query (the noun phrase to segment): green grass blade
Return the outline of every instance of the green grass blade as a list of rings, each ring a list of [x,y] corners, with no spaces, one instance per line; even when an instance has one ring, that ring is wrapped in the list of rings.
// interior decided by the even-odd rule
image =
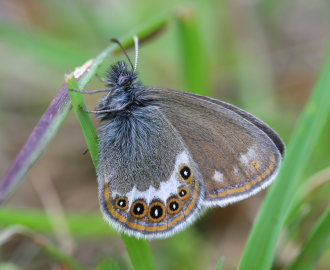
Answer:
[[[239,269],[249,270],[250,269],[261,270],[270,269],[275,255],[275,251],[280,232],[284,224],[293,195],[299,184],[300,177],[308,161],[309,156],[317,142],[321,132],[325,125],[330,112],[330,59],[328,59],[323,73],[317,84],[297,126],[287,150],[280,173],[266,197],[252,230],[245,248]]]
[[[223,258],[222,257],[218,263],[216,270],[222,270],[224,266],[225,259]]]
[[[117,262],[112,259],[105,259],[107,260],[103,260],[96,268],[96,270],[120,270],[120,268]]]
[[[209,75],[205,50],[203,47],[203,41],[201,37],[197,21],[195,12],[189,9],[185,9],[178,14],[177,19],[177,38],[179,42],[179,55],[181,59],[181,64],[183,72],[185,84],[184,86],[186,91],[194,92],[200,94],[208,95],[210,92]]]
[[[82,129],[87,145],[90,154],[95,168],[98,168],[98,155],[99,149],[98,138],[97,133],[89,114],[84,112],[79,106],[86,108],[86,104],[85,104],[83,96],[79,93],[70,91],[70,96],[73,108],[76,115],[78,119]],[[68,89],[80,89],[78,82],[74,76],[71,73],[66,79]]]
[[[330,166],[318,172],[309,178],[299,187],[299,191],[295,194],[294,201],[291,207],[288,215],[285,222],[286,229],[286,241],[295,241],[299,239],[304,239],[306,230],[310,230],[311,224],[314,224],[316,219],[319,219],[329,206],[330,204]],[[313,211],[306,211],[307,208]],[[318,145],[323,145],[322,143]]]
[[[156,269],[155,266],[151,252],[150,247],[147,241],[145,240],[139,240],[133,237],[128,236],[126,235],[122,235],[122,237],[126,245],[127,249],[135,270],[151,270]]]
[[[316,264],[318,260],[326,249],[330,246],[330,206],[321,217],[317,223],[314,227],[308,239],[302,248],[299,254],[291,265],[288,269],[291,270],[309,270],[316,269]]]
[[[47,214],[42,211],[24,209],[24,210],[9,208],[0,208],[0,229],[9,226],[17,225],[21,225],[36,232],[50,234],[53,232],[53,228]],[[115,235],[115,231],[110,228],[104,221],[101,217],[101,213],[94,213],[96,214],[88,213],[81,214],[71,213],[66,213],[65,216],[69,229],[72,234],[77,237],[103,237],[105,236],[110,237]]]

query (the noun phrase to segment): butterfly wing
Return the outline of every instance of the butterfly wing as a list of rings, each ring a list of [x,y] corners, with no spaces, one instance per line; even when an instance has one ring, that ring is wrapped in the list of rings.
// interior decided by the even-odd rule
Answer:
[[[98,170],[99,198],[102,211],[106,220],[118,230],[140,238],[163,238],[183,229],[197,218],[201,205],[201,200],[204,193],[202,177],[189,151],[185,146],[180,135],[156,106],[146,106],[126,113],[102,124],[100,135],[100,165]]]
[[[284,144],[277,134],[267,125],[250,114],[229,104],[214,99],[175,90],[155,88],[148,89],[156,96],[160,109],[179,133],[190,152],[202,175],[205,189],[203,205],[210,206],[216,205],[223,206],[244,199],[258,192],[269,185],[275,177],[279,168],[284,150]]]

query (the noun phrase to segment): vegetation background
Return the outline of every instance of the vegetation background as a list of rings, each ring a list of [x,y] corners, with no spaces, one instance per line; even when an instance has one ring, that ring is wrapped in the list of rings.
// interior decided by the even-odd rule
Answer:
[[[141,44],[138,70],[144,85],[182,89],[218,98],[240,107],[261,118],[275,129],[289,145],[291,135],[326,62],[329,41],[330,5],[326,0],[312,1],[235,0],[231,1],[169,1],[43,0],[0,0],[0,176],[4,175],[34,127],[64,81],[64,75],[98,54],[109,45],[110,37],[123,37],[139,26],[147,27],[155,18],[169,18],[166,26],[157,36]],[[87,147],[75,115],[71,112],[57,135],[9,199],[0,207],[0,269],[62,269],[63,265],[79,269],[108,266],[102,269],[133,269],[122,238],[103,222],[98,205],[95,171],[89,155],[81,155]],[[172,238],[149,242],[157,269],[216,269],[220,259],[224,259],[223,269],[236,269],[242,257],[245,244],[266,191],[234,205],[210,210],[194,226]],[[302,154],[308,156],[308,162],[301,168],[299,198],[285,220],[272,269],[287,269],[297,257],[319,217],[329,208],[330,174],[330,134],[329,115],[323,114],[326,125],[321,131],[313,150]],[[313,266],[318,269],[330,269],[329,239]],[[101,68],[100,75],[123,55],[110,56]],[[96,77],[88,86],[88,90],[103,88]],[[99,97],[91,96],[86,99],[89,108],[93,108]]]

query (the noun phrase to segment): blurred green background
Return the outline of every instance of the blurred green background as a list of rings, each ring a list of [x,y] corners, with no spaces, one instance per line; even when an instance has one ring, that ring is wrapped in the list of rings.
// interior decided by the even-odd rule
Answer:
[[[240,107],[254,114],[272,126],[288,143],[295,124],[322,69],[328,52],[330,17],[330,4],[326,1],[268,1],[264,0],[204,1],[140,1],[24,0],[0,0],[0,176],[4,174],[54,96],[64,81],[64,75],[96,55],[108,45],[110,38],[123,36],[140,26],[169,13],[169,24],[157,36],[141,44],[138,70],[142,81],[145,85],[180,89],[215,97]],[[42,236],[81,263],[93,269],[105,258],[115,258],[122,269],[131,269],[131,265],[121,238],[103,222],[98,205],[95,171],[88,155],[81,155],[86,148],[79,124],[72,112],[58,134],[12,196],[0,210],[0,262],[7,263],[8,269],[58,269],[60,264],[52,253],[42,248],[36,238]],[[241,257],[244,245],[265,191],[254,197],[223,209],[212,209],[188,230],[170,239],[151,241],[151,248],[159,269],[215,269],[220,257],[225,258],[224,269],[235,269]],[[300,245],[317,218],[329,204],[330,154],[330,125],[326,125],[316,149],[310,154],[309,164],[304,171],[303,179],[311,179],[309,188],[303,188],[306,196],[287,222],[287,228],[279,249],[274,269],[283,269],[295,256]],[[182,26],[185,22],[192,25],[197,39],[185,44]],[[329,249],[318,265],[318,269],[330,269]],[[96,89],[104,87],[96,77],[87,89]],[[98,97],[92,96],[86,98],[89,108],[94,108]],[[17,228],[14,224],[22,224],[32,231],[33,237]],[[110,56],[108,62],[101,71],[124,56]],[[198,63],[197,67],[189,61],[190,57]],[[134,51],[129,52],[134,60]]]

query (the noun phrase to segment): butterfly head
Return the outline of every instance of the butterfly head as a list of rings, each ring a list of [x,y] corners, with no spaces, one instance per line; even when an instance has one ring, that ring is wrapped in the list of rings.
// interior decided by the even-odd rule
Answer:
[[[122,91],[129,92],[130,90],[138,88],[141,85],[138,79],[138,75],[136,71],[128,68],[127,64],[123,61],[119,61],[111,67],[108,73],[107,80],[107,85],[111,90],[115,92],[118,91]]]
[[[110,67],[106,79],[107,83],[106,85],[110,92],[100,99],[99,103],[98,110],[111,110],[111,112],[100,113],[98,116],[101,120],[105,120],[112,119],[114,116],[119,115],[130,113],[131,109],[145,105],[145,91],[143,86],[139,80],[138,75],[134,68],[130,68],[124,61],[120,61]]]

